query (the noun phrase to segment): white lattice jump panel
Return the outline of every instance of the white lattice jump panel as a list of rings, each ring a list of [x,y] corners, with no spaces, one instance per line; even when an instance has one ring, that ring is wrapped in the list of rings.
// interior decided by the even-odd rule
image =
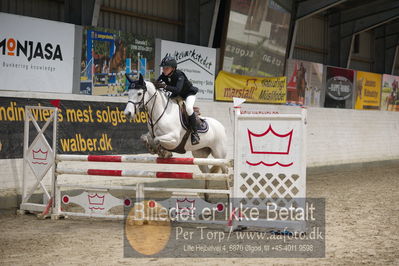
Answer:
[[[305,155],[306,139],[306,110],[302,110],[301,113],[289,115],[272,114],[270,115],[241,115],[240,111],[236,111],[235,122],[234,193],[234,197],[240,199],[241,203],[247,206],[254,206],[260,209],[266,209],[267,206],[273,203],[280,207],[303,207],[305,196],[306,198],[306,159]]]

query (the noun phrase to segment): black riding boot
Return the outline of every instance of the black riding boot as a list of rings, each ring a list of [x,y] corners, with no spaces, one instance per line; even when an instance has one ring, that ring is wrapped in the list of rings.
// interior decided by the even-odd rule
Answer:
[[[191,134],[191,141],[192,145],[195,145],[199,143],[200,139],[200,138],[197,132],[196,121],[196,116],[194,112],[190,117],[189,115],[189,122],[192,133]]]

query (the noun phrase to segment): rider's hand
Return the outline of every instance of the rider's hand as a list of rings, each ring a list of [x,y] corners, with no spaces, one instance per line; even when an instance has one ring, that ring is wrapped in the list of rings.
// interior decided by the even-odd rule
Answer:
[[[163,82],[158,82],[154,84],[157,89],[162,89],[160,88],[165,89],[167,85]]]

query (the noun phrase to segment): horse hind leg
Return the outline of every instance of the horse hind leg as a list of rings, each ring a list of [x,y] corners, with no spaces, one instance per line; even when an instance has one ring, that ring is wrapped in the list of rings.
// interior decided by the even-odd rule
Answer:
[[[192,151],[192,154],[194,158],[207,158],[211,153],[211,149],[209,148],[203,148],[198,150]],[[200,165],[199,168],[202,173],[210,173],[210,170],[208,166],[204,165]],[[208,193],[204,193],[204,197],[205,201],[209,202],[209,195]],[[205,183],[205,189],[208,189],[209,185],[209,180],[206,180]]]
[[[227,155],[227,153],[224,147],[220,145],[220,146],[214,149],[212,149],[211,153],[214,158],[219,159],[225,159]],[[213,166],[210,172],[213,173],[228,173],[228,168],[225,166]]]
[[[214,158],[219,159],[225,159],[227,155],[227,153],[224,147],[225,146],[220,146],[214,149],[213,149],[211,153]],[[219,173],[228,174],[228,167],[226,166],[214,166],[210,169],[210,173]],[[229,184],[229,180],[226,180],[225,185],[225,189],[228,190],[229,190],[230,185]],[[210,186],[210,182],[208,179],[205,183],[205,187],[207,190]],[[228,195],[228,202],[230,201],[230,197]]]
[[[226,153],[224,146],[221,145],[211,150],[211,155],[216,159],[225,159],[227,154]],[[228,168],[225,166],[212,166],[210,170],[208,171],[211,173],[222,173],[227,174],[228,172]],[[205,189],[209,189],[211,180],[206,180],[205,183]],[[208,201],[209,197],[209,196],[207,193],[205,196],[205,200]],[[228,181],[226,181],[226,189],[230,188],[229,187]]]
[[[211,149],[209,148],[203,148],[201,149],[192,151],[192,154],[194,158],[207,158],[211,153]],[[209,167],[205,165],[200,165],[199,167],[202,173],[209,173]]]

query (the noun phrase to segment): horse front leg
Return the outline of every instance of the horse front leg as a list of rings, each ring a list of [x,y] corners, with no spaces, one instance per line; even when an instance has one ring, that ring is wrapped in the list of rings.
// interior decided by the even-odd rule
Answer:
[[[141,139],[144,143],[144,144],[149,152],[152,154],[157,154],[158,147],[157,146],[154,140],[154,139],[149,132],[147,133],[142,135],[141,138]]]
[[[172,133],[167,134],[155,137],[154,141],[157,147],[157,151],[158,155],[162,158],[168,158],[172,157],[172,152],[168,151],[173,149],[176,148],[179,144],[179,140],[177,136],[172,132]]]
[[[166,140],[161,138],[161,139],[157,137],[153,138],[149,132],[147,133],[142,135],[141,138],[141,139],[144,143],[148,151],[152,154],[158,154],[159,157],[164,158],[168,158],[172,157],[172,153],[164,148],[162,144],[162,143]]]
[[[158,145],[159,145],[166,149],[171,150],[172,150],[177,147],[179,143],[179,139],[174,132],[172,132],[170,133],[158,136],[157,135],[154,139],[155,144]]]

